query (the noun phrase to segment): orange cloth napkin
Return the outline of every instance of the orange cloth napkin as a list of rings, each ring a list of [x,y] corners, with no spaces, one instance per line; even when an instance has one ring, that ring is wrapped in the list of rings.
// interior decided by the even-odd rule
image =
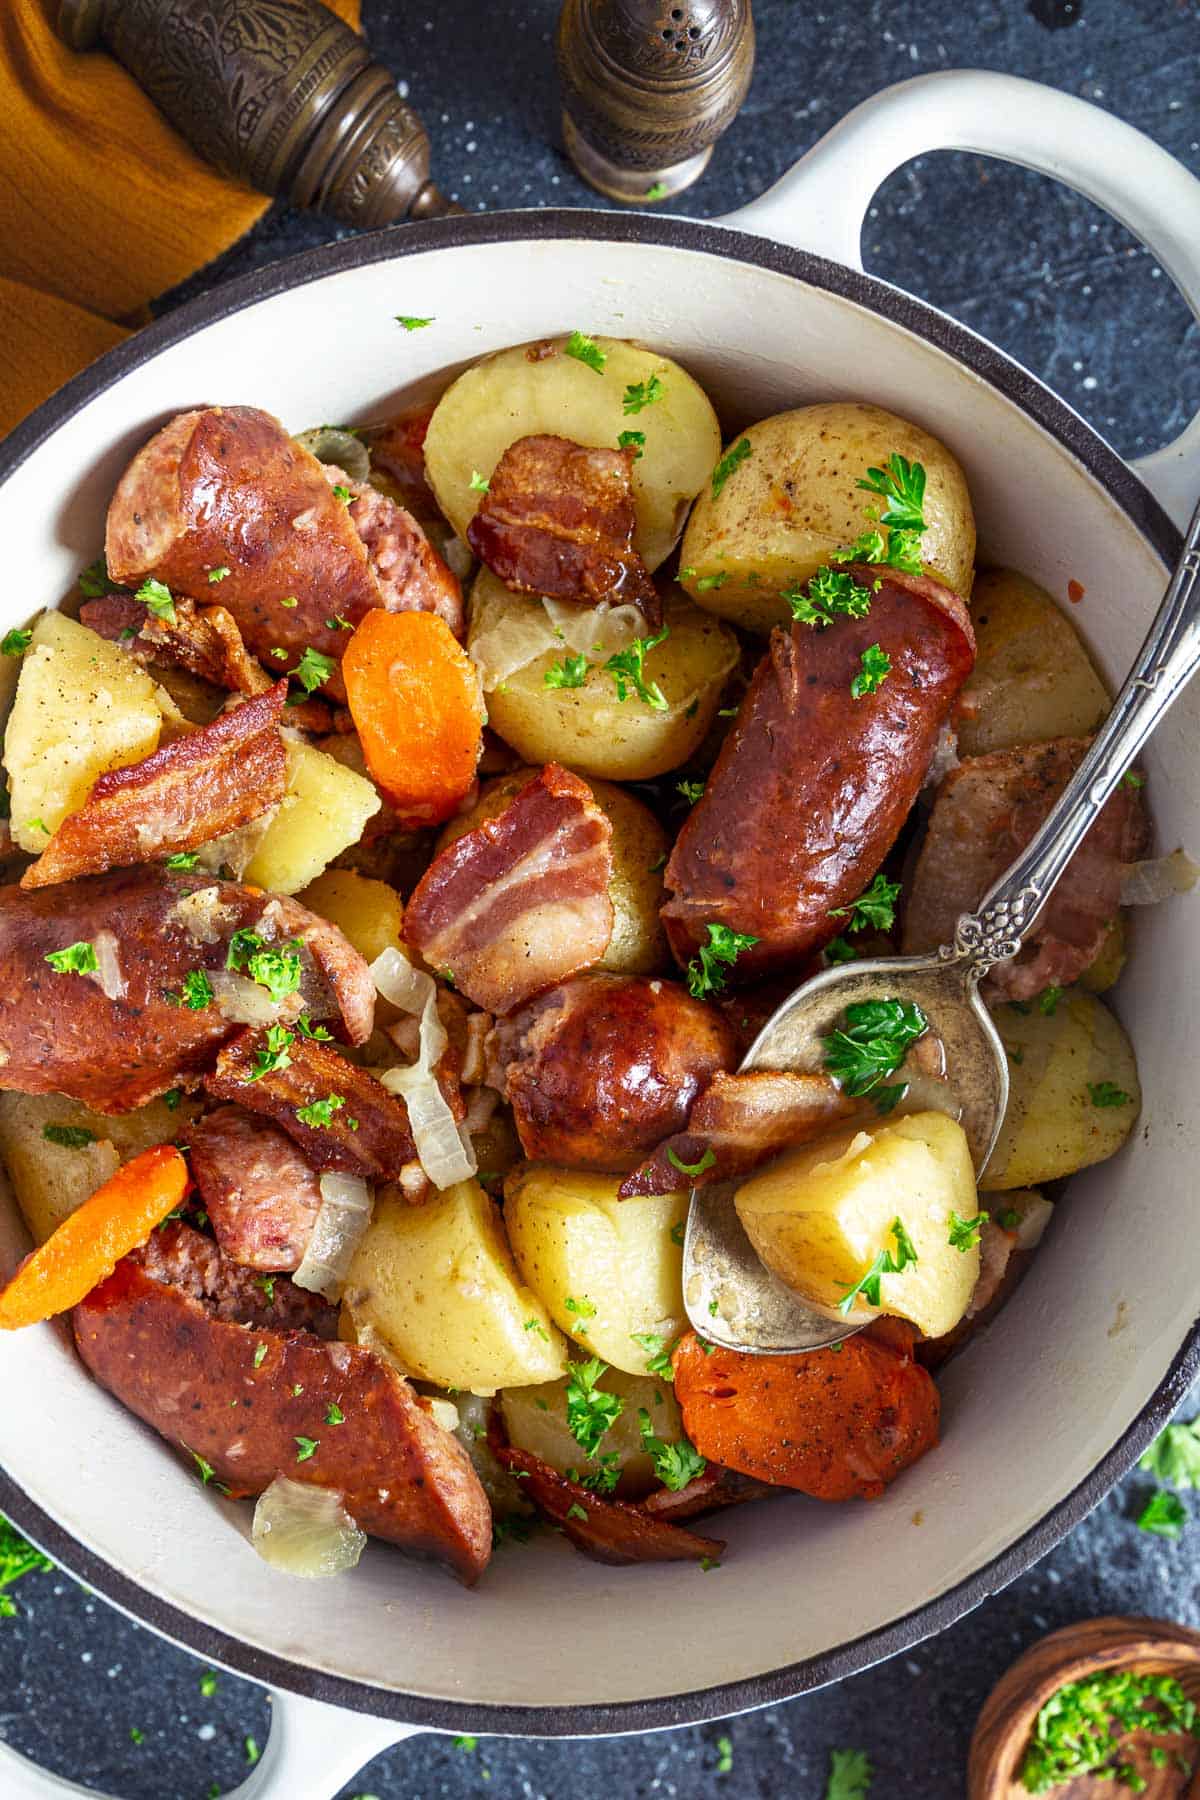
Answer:
[[[103,50],[77,55],[59,41],[50,24],[59,0],[0,0],[0,317],[0,436],[73,374],[149,318],[148,302],[223,252],[257,221],[270,202],[248,187],[222,177],[191,150],[125,70]],[[345,21],[358,28],[360,0],[326,0]]]

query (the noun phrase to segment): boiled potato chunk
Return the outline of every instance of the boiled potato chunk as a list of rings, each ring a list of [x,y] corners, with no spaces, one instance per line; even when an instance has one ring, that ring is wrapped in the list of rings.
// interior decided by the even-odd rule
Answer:
[[[683,1327],[681,1232],[689,1201],[686,1193],[621,1200],[616,1196],[622,1177],[531,1164],[506,1182],[505,1222],[517,1267],[554,1319],[584,1350],[629,1373],[642,1374],[663,1343],[638,1343],[645,1336],[669,1344]]]
[[[533,346],[515,346],[486,358],[462,374],[444,394],[431,419],[424,444],[425,469],[441,509],[462,539],[481,499],[472,476],[490,477],[504,450],[528,435],[553,434],[586,445],[616,449],[622,431],[634,427],[646,437],[632,471],[636,516],[635,546],[651,571],[661,564],[677,541],[692,498],[707,484],[721,451],[720,429],[711,403],[694,379],[672,359],[618,339],[598,338],[595,343],[606,360],[601,373],[565,353],[566,337]],[[658,381],[660,396],[633,417],[623,412],[627,387]]]
[[[357,843],[368,820],[379,810],[382,802],[372,782],[305,742],[288,740],[286,790],[278,811],[267,827],[243,876],[247,882],[282,894],[295,894],[314,880],[343,850]]]
[[[659,688],[667,706],[657,709],[627,687],[625,701],[620,701],[612,674],[592,664],[581,687],[548,688],[545,673],[565,660],[561,646],[533,659],[485,692],[490,726],[531,765],[557,761],[582,774],[622,781],[650,779],[684,763],[702,743],[719,706],[725,681],[738,662],[739,650],[734,634],[708,614],[689,604],[676,588],[666,604],[667,638],[644,656],[644,679]],[[474,583],[468,646],[505,611],[542,608],[539,598],[513,595],[486,569]]]
[[[855,485],[871,467],[883,467],[893,451],[923,466],[927,475],[921,555],[927,571],[965,597],[971,592],[976,527],[964,473],[948,449],[920,427],[874,405],[829,401],[772,416],[743,432],[751,451],[728,476],[717,495],[706,487],[692,511],[680,553],[681,581],[698,603],[746,628],[764,632],[792,617],[779,592],[789,585],[806,583],[820,566],[874,524],[868,513],[883,511],[883,499]]]
[[[951,1212],[966,1220],[977,1216],[976,1191],[969,1146],[961,1126],[942,1112],[921,1112],[855,1127],[789,1153],[738,1188],[734,1205],[754,1248],[766,1266],[819,1311],[855,1323],[887,1312],[908,1319],[930,1338],[950,1332],[963,1315],[979,1272],[978,1246],[960,1252],[950,1241]],[[916,1252],[918,1261],[881,1277],[879,1309],[858,1297],[847,1315],[839,1312],[838,1301],[866,1274],[882,1251],[899,1260],[892,1224],[898,1217]]]
[[[387,948],[402,949],[403,907],[396,890],[385,882],[363,876],[352,870],[328,869],[302,891],[299,897],[304,905],[336,926],[369,964]]]
[[[977,578],[970,611],[978,649],[973,672],[963,690],[959,701],[958,746],[960,756],[973,756],[1064,736],[1084,736],[1093,732],[1110,710],[1110,697],[1067,613],[1038,585],[1012,570],[988,570]]]
[[[173,1109],[161,1098],[131,1113],[113,1116],[101,1115],[62,1095],[0,1094],[0,1159],[6,1167],[21,1211],[36,1242],[42,1242],[125,1161],[152,1145],[175,1140],[200,1111],[199,1103],[183,1095]],[[76,1146],[45,1137],[47,1127],[55,1135],[64,1130],[90,1132],[92,1141]]]
[[[52,610],[39,617],[21,664],[17,690],[6,729],[4,755],[10,786],[12,835],[23,850],[39,853],[67,815],[79,810],[100,774],[141,761],[157,748],[163,721],[154,681],[125,651],[74,620]]]
[[[1118,913],[1109,924],[1097,955],[1079,977],[1079,985],[1093,993],[1102,993],[1114,986],[1122,971],[1127,957],[1129,929],[1126,914]]]
[[[659,915],[663,892],[662,869],[669,846],[668,836],[649,809],[639,799],[612,783],[593,778],[587,781],[596,803],[612,823],[612,875],[608,886],[615,919],[606,952],[596,967],[605,971],[629,975],[652,974],[668,963],[666,941]],[[436,846],[439,852],[461,836],[502,812],[513,798],[538,772],[523,766],[485,784],[474,807],[445,826]]]
[[[610,1368],[594,1382],[597,1390],[618,1395],[624,1403],[621,1412],[603,1435],[592,1458],[585,1455],[566,1422],[568,1378],[538,1386],[504,1391],[499,1402],[510,1443],[537,1456],[564,1475],[573,1470],[582,1477],[600,1470],[602,1458],[616,1454],[622,1474],[615,1491],[618,1498],[636,1500],[658,1485],[651,1456],[642,1448],[639,1408],[650,1415],[654,1436],[666,1442],[677,1442],[684,1436],[681,1414],[671,1386],[658,1379]]]
[[[523,1284],[512,1259],[499,1210],[475,1180],[467,1180],[414,1207],[395,1188],[385,1187],[379,1191],[372,1221],[357,1250],[345,1284],[344,1309],[354,1334],[365,1329],[377,1333],[406,1373],[437,1384],[487,1395],[502,1387],[545,1382],[564,1372],[566,1344],[538,1299]]]
[[[995,1149],[980,1181],[981,1191],[995,1191],[1036,1186],[1113,1156],[1127,1139],[1139,1115],[1141,1094],[1133,1048],[1118,1021],[1096,996],[1076,988],[1068,990],[1049,1014],[1034,1006],[999,1005],[991,1015],[1009,1054],[1010,1101]]]

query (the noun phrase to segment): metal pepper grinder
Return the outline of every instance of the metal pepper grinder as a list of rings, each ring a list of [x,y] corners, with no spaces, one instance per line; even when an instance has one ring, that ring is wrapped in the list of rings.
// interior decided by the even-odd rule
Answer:
[[[60,0],[56,29],[67,45],[82,52],[103,44],[126,68],[195,150],[218,168],[269,195],[279,195],[356,227],[373,228],[403,220],[460,211],[429,181],[430,143],[419,117],[399,96],[394,75],[372,59],[363,41],[318,0]]]
[[[567,152],[582,178],[603,194],[626,203],[645,203],[670,197],[694,183],[708,164],[714,145],[736,115],[748,91],[755,57],[751,0],[580,0],[564,0],[558,27],[557,62],[563,100],[563,128]]]

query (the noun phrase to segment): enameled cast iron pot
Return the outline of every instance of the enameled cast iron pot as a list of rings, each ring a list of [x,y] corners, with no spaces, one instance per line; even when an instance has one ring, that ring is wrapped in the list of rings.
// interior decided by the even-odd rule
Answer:
[[[1199,1152],[1193,1047],[1200,984],[1191,904],[1176,899],[1140,920],[1132,968],[1115,1001],[1138,1051],[1146,1102],[1140,1128],[1119,1158],[1078,1177],[1017,1299],[944,1375],[944,1442],[877,1503],[831,1507],[795,1497],[727,1515],[730,1552],[719,1573],[673,1564],[617,1572],[586,1561],[558,1539],[501,1552],[476,1593],[377,1544],[337,1582],[292,1582],[269,1569],[249,1547],[249,1514],[188,1479],[175,1456],[86,1376],[61,1329],[39,1328],[0,1341],[0,1507],[55,1560],[120,1607],[203,1657],[275,1688],[276,1720],[267,1754],[241,1796],[326,1800],[377,1750],[415,1730],[560,1735],[634,1731],[712,1718],[798,1694],[903,1649],[947,1625],[1018,1574],[1085,1515],[1167,1420],[1200,1364],[1200,1247],[1194,1198]],[[0,446],[0,532],[5,569],[1,631],[67,591],[100,542],[107,499],[130,455],[174,412],[204,402],[257,403],[297,429],[328,419],[380,417],[485,351],[573,328],[642,339],[682,360],[713,395],[728,431],[787,406],[835,396],[879,402],[933,430],[963,463],[976,507],[982,560],[1017,566],[1062,598],[1071,579],[1087,591],[1076,618],[1110,681],[1123,676],[1155,608],[1200,479],[1200,422],[1133,470],[1035,378],[957,323],[860,270],[860,225],[879,182],[913,155],[946,146],[996,155],[1060,176],[1137,231],[1200,313],[1200,183],[1142,135],[1079,100],[1007,76],[965,71],[914,79],[858,107],[764,198],[720,225],[587,211],[494,214],[406,227],[323,248],[219,289],[139,334],[65,387]],[[1173,711],[1146,756],[1161,848],[1200,847],[1200,684]],[[80,1792],[0,1753],[0,1788],[12,1800]],[[14,1207],[0,1201],[0,1272],[28,1247]],[[437,319],[417,335],[397,332],[399,311]]]

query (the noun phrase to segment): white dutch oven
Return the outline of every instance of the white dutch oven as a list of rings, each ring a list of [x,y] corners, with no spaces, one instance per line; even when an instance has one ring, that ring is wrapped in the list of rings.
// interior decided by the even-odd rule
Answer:
[[[1168,1417],[1200,1364],[1200,1245],[1193,1196],[1199,1153],[1192,1036],[1198,998],[1193,914],[1178,899],[1145,920],[1117,1005],[1138,1049],[1145,1095],[1143,1124],[1121,1157],[1079,1178],[1018,1298],[944,1376],[944,1442],[878,1504],[828,1507],[796,1497],[726,1516],[730,1552],[719,1574],[669,1564],[616,1572],[579,1558],[560,1539],[502,1551],[476,1593],[377,1544],[349,1578],[308,1584],[279,1577],[249,1547],[249,1514],[189,1480],[173,1454],[88,1378],[61,1331],[44,1327],[0,1342],[0,1507],[59,1563],[128,1612],[201,1655],[276,1689],[276,1726],[242,1799],[325,1800],[379,1749],[418,1729],[560,1735],[629,1731],[701,1720],[787,1697],[855,1671],[944,1627],[1027,1567],[1090,1509]],[[298,428],[326,418],[380,417],[430,378],[494,348],[572,328],[644,339],[683,360],[712,393],[730,430],[780,408],[832,396],[881,402],[945,439],[967,471],[985,559],[1020,567],[1061,598],[1072,578],[1087,590],[1077,618],[1110,679],[1123,675],[1152,615],[1200,479],[1200,423],[1132,471],[1072,412],[1016,364],[941,314],[860,271],[860,225],[879,182],[911,156],[944,146],[998,155],[1060,176],[1131,226],[1200,311],[1200,184],[1146,138],[1079,100],[1010,77],[968,71],[905,82],[859,107],[764,198],[719,226],[603,212],[502,214],[405,228],[325,248],[216,291],[116,349],[50,401],[0,449],[0,542],[4,547],[4,629],[64,592],[100,542],[106,501],[129,456],[171,413],[202,402],[254,402]],[[1200,685],[1174,709],[1146,757],[1162,846],[1200,846]],[[8,1800],[81,1792],[1,1753]],[[0,1270],[27,1247],[14,1209],[0,1204]],[[408,337],[393,324],[397,311],[436,317],[436,328]]]

